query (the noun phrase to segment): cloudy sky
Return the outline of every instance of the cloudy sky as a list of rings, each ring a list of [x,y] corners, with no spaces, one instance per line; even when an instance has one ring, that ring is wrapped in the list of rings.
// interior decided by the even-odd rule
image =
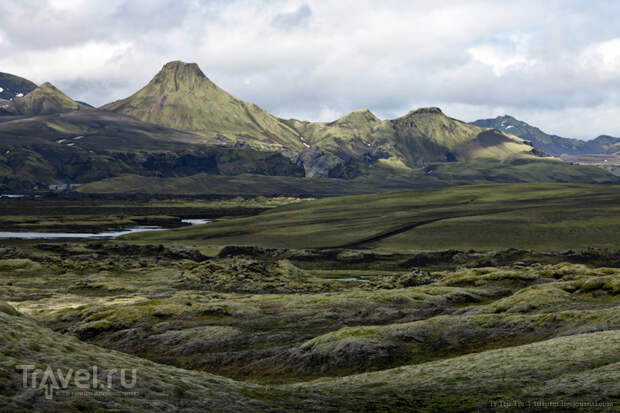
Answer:
[[[588,139],[603,134],[620,135],[620,1],[523,0],[515,1],[465,1],[279,0],[272,1],[162,0],[22,0],[0,2],[0,71],[13,73],[40,83],[49,80],[74,98],[97,106],[129,95],[147,83],[167,60],[196,61],[211,80],[238,97],[255,103],[277,115],[312,120],[332,120],[357,108],[368,108],[382,118],[395,118],[419,106],[440,106],[448,115],[467,121],[509,113],[550,133]]]

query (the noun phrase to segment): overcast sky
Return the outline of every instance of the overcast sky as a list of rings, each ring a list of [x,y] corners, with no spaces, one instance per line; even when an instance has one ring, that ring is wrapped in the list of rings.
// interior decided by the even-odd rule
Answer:
[[[235,96],[254,103],[281,117],[328,121],[360,108],[368,108],[381,118],[395,118],[419,106],[440,106],[447,115],[468,121],[509,113],[550,133],[588,139],[603,134],[620,135],[620,1],[521,0],[517,1],[444,1],[286,0],[278,1],[146,0],[22,0],[0,2],[0,71],[17,74],[39,83],[49,80],[75,99],[99,105],[130,95],[146,84],[167,60],[197,62],[210,79]]]

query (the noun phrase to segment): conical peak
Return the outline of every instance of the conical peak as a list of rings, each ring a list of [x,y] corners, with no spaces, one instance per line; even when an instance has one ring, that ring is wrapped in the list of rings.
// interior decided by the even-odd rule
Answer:
[[[369,117],[373,118],[377,118],[376,117],[370,110],[366,108],[361,108],[363,109],[359,109],[352,112],[351,113],[350,115],[354,115],[355,114]]]
[[[335,121],[339,123],[344,122],[375,122],[380,120],[369,110],[367,109],[360,109],[352,112]]]
[[[51,83],[50,82],[46,82],[31,92],[31,98],[34,98],[44,96],[50,97],[51,96],[59,96],[67,99],[72,100],[68,97]]]
[[[413,110],[409,111],[406,115],[393,120],[396,121],[405,121],[422,117],[425,117],[425,115],[431,115],[432,118],[439,117],[445,117],[445,116],[439,107],[423,107]]]
[[[443,113],[440,108],[436,107],[425,107],[410,111],[408,115],[429,114],[443,114]]]
[[[175,73],[182,72],[194,74],[198,76],[205,77],[204,73],[200,69],[197,63],[188,63],[176,60],[178,61],[172,61],[165,64],[162,69],[163,72],[170,72]]]
[[[187,63],[180,61],[171,61],[173,62],[166,63],[157,75],[153,79],[151,83],[161,85],[165,88],[175,90],[193,89],[201,84],[206,87],[213,85],[201,70],[196,63]]]
[[[39,86],[39,89],[43,91],[44,90],[55,91],[60,92],[53,84],[49,82],[46,82]]]
[[[16,99],[14,102],[16,112],[23,115],[42,115],[58,113],[64,113],[78,110],[87,109],[87,107],[73,100],[49,82],[45,82],[30,93],[22,98]]]

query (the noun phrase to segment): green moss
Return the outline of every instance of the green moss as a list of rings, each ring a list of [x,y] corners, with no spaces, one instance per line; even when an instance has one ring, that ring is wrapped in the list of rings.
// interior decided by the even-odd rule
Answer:
[[[24,115],[42,115],[75,111],[80,110],[88,110],[90,109],[86,106],[74,101],[60,91],[54,86],[48,82],[42,85],[31,92],[24,97],[16,99],[13,106],[17,114]]]
[[[11,306],[4,302],[0,301],[0,312],[11,316],[18,316],[21,314]]]
[[[18,258],[14,259],[8,259],[0,260],[0,271],[34,271],[38,271],[42,269],[42,265],[40,263],[33,261],[29,259],[21,259]]]
[[[219,221],[200,228],[186,228],[155,233],[131,235],[129,239],[140,239],[197,242],[204,245],[257,245],[281,248],[369,247],[383,251],[441,250],[453,248],[466,249],[528,248],[556,251],[568,248],[585,249],[594,246],[604,248],[617,246],[620,223],[618,216],[619,192],[608,186],[586,186],[570,184],[515,184],[472,186],[425,191],[367,195],[316,200],[276,208],[255,217]],[[584,196],[590,199],[589,208],[583,208]]]
[[[152,123],[177,129],[195,132],[207,138],[220,137],[230,142],[243,141],[260,150],[277,150],[285,147],[302,150],[303,146],[296,132],[282,121],[256,106],[235,98],[218,87],[205,76],[196,64],[187,64],[177,61],[166,64],[158,74],[140,91],[126,99],[115,102],[104,107],[105,109],[115,111]],[[271,136],[278,137],[275,141]]]

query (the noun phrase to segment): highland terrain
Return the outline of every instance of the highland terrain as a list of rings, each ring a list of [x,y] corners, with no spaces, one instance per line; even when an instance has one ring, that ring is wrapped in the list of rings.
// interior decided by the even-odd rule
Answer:
[[[620,180],[608,161],[618,154],[618,138],[604,136],[588,142],[551,135],[509,116],[467,123],[450,117],[437,107],[416,108],[400,118],[383,120],[364,108],[329,123],[282,119],[217,87],[194,63],[169,62],[145,87],[128,97],[97,108],[75,101],[48,82],[40,86],[14,75],[0,74],[0,318],[0,411],[83,412],[208,412],[377,412],[618,411],[620,403]],[[65,374],[97,368],[85,386]],[[137,372],[131,387],[117,374],[124,369]],[[24,365],[37,374],[24,382]]]

